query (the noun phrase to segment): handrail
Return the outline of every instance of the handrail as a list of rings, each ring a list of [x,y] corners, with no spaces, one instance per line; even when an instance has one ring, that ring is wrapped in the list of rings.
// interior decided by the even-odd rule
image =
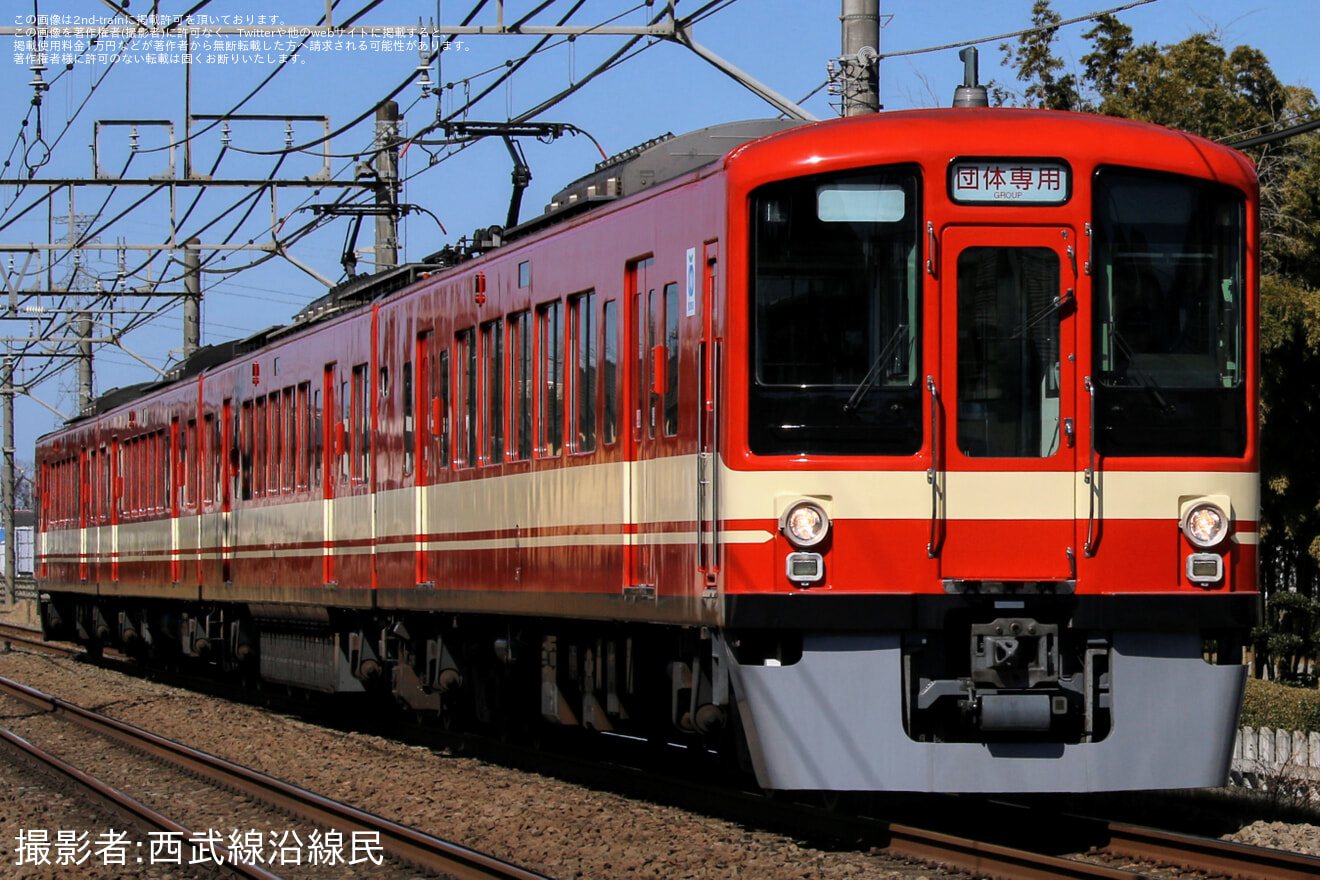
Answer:
[[[936,536],[938,516],[938,504],[939,488],[938,479],[939,421],[939,399],[934,377],[929,374],[926,378],[926,385],[931,395],[931,465],[927,472],[927,479],[931,486],[931,496],[932,506],[929,537],[927,549],[928,558],[935,558],[937,554],[936,545]]]
[[[1096,502],[1099,488],[1096,441],[1097,428],[1096,417],[1096,398],[1095,389],[1090,376],[1085,376],[1084,387],[1089,396],[1089,460],[1084,479],[1089,488],[1087,537],[1084,546],[1084,555],[1088,558],[1094,557],[1098,546],[1095,537],[1097,523]]]

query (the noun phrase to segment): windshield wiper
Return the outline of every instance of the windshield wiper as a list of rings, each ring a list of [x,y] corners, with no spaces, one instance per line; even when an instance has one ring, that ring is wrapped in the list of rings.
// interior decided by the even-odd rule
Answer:
[[[1022,338],[1028,331],[1045,319],[1074,302],[1075,298],[1070,288],[1065,294],[1054,297],[1050,302],[1043,306],[1016,328],[1012,338],[1017,339]]]
[[[1160,392],[1158,384],[1144,372],[1137,362],[1134,352],[1128,343],[1114,325],[1110,323],[1109,330],[1111,341],[1127,358],[1127,368],[1136,378],[1140,386],[1150,392],[1162,412],[1167,414],[1175,412],[1177,407],[1170,403]]]
[[[882,365],[896,350],[900,341],[906,337],[908,325],[900,323],[873,362],[864,378],[858,385],[843,408],[845,412],[852,412],[856,410],[870,389],[876,382],[880,374]]]

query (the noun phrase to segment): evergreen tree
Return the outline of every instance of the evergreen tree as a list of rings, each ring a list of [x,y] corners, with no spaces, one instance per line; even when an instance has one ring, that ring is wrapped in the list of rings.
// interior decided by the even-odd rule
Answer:
[[[1036,0],[1032,14],[1033,30],[1019,37],[1019,46],[1013,50],[1009,44],[1002,44],[1001,49],[1005,55],[1005,63],[1016,68],[1017,79],[1028,84],[1025,91],[1026,106],[1057,110],[1082,110],[1076,75],[1064,72],[1065,63],[1053,54],[1052,46],[1055,41],[1061,16],[1050,8],[1049,0]]]

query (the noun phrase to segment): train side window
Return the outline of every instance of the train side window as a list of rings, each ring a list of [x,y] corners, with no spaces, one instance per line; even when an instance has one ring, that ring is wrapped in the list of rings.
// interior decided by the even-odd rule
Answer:
[[[456,393],[457,419],[455,445],[455,466],[463,468],[476,465],[477,439],[477,355],[474,330],[469,328],[456,333],[457,382]]]
[[[127,443],[128,476],[127,508],[130,513],[136,514],[141,512],[141,499],[142,467],[139,460],[140,450],[140,439],[132,438]]]
[[[438,457],[437,449],[440,426],[437,422],[443,421],[444,415],[440,410],[440,401],[436,384],[437,368],[436,361],[438,357],[434,350],[434,331],[418,332],[416,343],[417,370],[416,385],[416,417],[419,421],[417,428],[419,436],[415,446],[416,467],[420,486],[434,481],[442,466],[443,459]]]
[[[201,458],[204,471],[202,479],[202,503],[213,504],[216,498],[215,483],[218,472],[218,437],[214,414],[205,413],[202,439],[205,445]],[[154,435],[147,439],[154,454]],[[150,507],[155,508],[154,491]],[[154,475],[155,467],[149,468]]]
[[[268,455],[268,445],[266,423],[266,397],[258,397],[255,403],[254,446],[253,444],[254,466],[254,495],[260,497],[264,495],[266,490],[266,463]]]
[[[104,523],[109,521],[110,513],[110,464],[109,450],[104,444],[100,448],[99,461],[100,475],[98,486],[100,496],[98,506],[100,521]]]
[[[168,512],[170,504],[170,494],[172,490],[173,480],[171,469],[168,465],[170,454],[169,438],[165,429],[161,429],[156,432],[156,449],[155,470],[158,474],[156,490],[157,494],[157,506],[161,511]]]
[[[171,480],[168,504],[171,512],[176,512],[182,505],[182,494],[180,468],[181,449],[184,443],[178,418],[173,418],[170,423],[169,444],[165,458],[166,468],[170,474]],[[119,447],[119,471],[123,484],[120,489],[121,497],[121,511],[126,513],[131,509],[130,496],[133,473],[128,469],[132,464],[130,454],[131,440],[125,440]]]
[[[352,372],[351,428],[353,450],[352,463],[352,479],[354,483],[365,483],[369,481],[370,429],[367,394],[368,376],[368,364],[354,365]]]
[[[483,398],[482,410],[484,427],[485,446],[483,464],[501,464],[504,458],[505,436],[505,419],[504,345],[503,324],[498,320],[481,325],[482,361],[481,387]]]
[[[448,467],[451,461],[450,452],[450,365],[449,352],[446,350],[439,353],[437,361],[438,374],[436,388],[439,396],[438,417],[439,424],[433,426],[433,430],[438,434],[440,441],[439,459],[437,470]]]
[[[561,454],[563,439],[564,374],[561,305],[558,300],[538,308],[539,386],[537,422],[538,432],[538,454],[543,457],[553,457]]]
[[[509,315],[508,321],[509,346],[512,364],[511,427],[510,457],[514,460],[527,460],[531,456],[532,438],[532,346],[530,314],[527,310]]]
[[[284,459],[282,473],[282,490],[288,492],[294,490],[296,465],[300,455],[300,447],[298,443],[297,423],[298,411],[295,405],[295,389],[290,387],[283,390],[282,398],[284,433]]]
[[[132,483],[133,489],[131,506],[134,513],[141,515],[145,507],[143,496],[145,469],[142,459],[143,443],[141,439],[136,437],[132,443],[132,453],[131,457],[133,478]],[[68,519],[73,520],[72,512]]]
[[[602,335],[603,339],[603,442],[607,445],[615,444],[618,438],[618,390],[619,376],[618,315],[617,300],[608,300],[603,305]]]
[[[324,444],[323,425],[322,391],[318,388],[312,392],[312,419],[311,428],[313,449],[312,470],[312,485],[318,487],[322,485],[322,467]]]
[[[126,481],[122,513],[130,514],[134,512],[134,489],[133,480]],[[66,475],[62,462],[59,466],[58,476],[60,493],[60,513],[59,518],[62,523],[65,519],[64,484]],[[134,442],[131,438],[125,442],[123,449],[123,455],[130,473],[134,467],[133,454],[135,448]]]
[[[281,489],[281,478],[285,456],[283,439],[284,435],[284,419],[280,403],[281,401],[280,393],[276,391],[269,396],[268,413],[269,444],[270,454],[268,460],[267,486],[269,494],[278,494]]]
[[[136,507],[139,514],[150,513],[150,501],[149,497],[150,483],[150,466],[147,456],[148,450],[148,438],[144,436],[139,438],[137,442],[137,466],[135,483],[137,487]]]
[[[185,470],[183,478],[186,503],[190,510],[197,506],[199,495],[198,489],[195,485],[199,459],[200,445],[198,434],[198,427],[196,419],[191,419],[187,421],[186,454],[184,460]]]
[[[646,323],[643,333],[639,327],[639,339],[645,338],[645,346],[640,353],[643,367],[639,372],[642,384],[640,400],[645,401],[648,439],[655,437],[656,413],[655,370],[660,366],[655,354],[659,338],[658,326],[661,320],[660,310],[662,301],[653,288],[647,292],[647,312],[642,318]]]
[[[597,343],[595,331],[594,308],[595,298],[592,291],[569,298],[571,340],[573,365],[569,410],[572,421],[570,429],[574,452],[585,453],[594,451],[596,444],[596,401]]]
[[[350,476],[350,470],[352,439],[352,399],[350,395],[349,382],[341,381],[339,386],[340,392],[339,396],[338,425],[343,426],[336,429],[336,450],[339,454],[340,464],[340,481],[347,481]]]
[[[679,326],[678,283],[667,283],[664,288],[665,334],[664,344],[667,357],[665,376],[663,403],[664,407],[664,436],[675,436],[678,432],[678,416]]]
[[[297,385],[298,415],[297,433],[298,437],[298,447],[302,452],[298,459],[296,487],[301,490],[306,490],[310,485],[310,474],[315,452],[315,445],[313,441],[310,381]]]
[[[142,438],[132,438],[128,443],[129,482],[128,491],[128,506],[131,513],[141,514],[144,507],[144,484],[147,478],[142,460]]]
[[[208,448],[208,459],[210,463],[210,478],[207,483],[211,488],[211,502],[218,502],[222,496],[222,480],[223,468],[221,434],[220,421],[212,414],[207,416],[208,426],[207,438]]]
[[[154,454],[153,463],[155,507],[162,512],[168,510],[169,502],[169,496],[170,476],[167,464],[169,457],[168,441],[164,429],[154,432]]]
[[[240,483],[240,497],[244,500],[250,500],[253,496],[253,405],[252,401],[244,401],[241,406],[240,419],[240,436],[239,459]]]
[[[413,474],[415,449],[415,432],[414,417],[415,403],[413,390],[412,361],[407,359],[403,364],[401,373],[403,422],[403,474],[407,476]]]
[[[94,446],[88,452],[85,472],[86,480],[84,495],[87,509],[87,519],[88,525],[96,524],[98,511],[96,506],[99,499],[97,484],[99,473],[97,462],[97,450]]]

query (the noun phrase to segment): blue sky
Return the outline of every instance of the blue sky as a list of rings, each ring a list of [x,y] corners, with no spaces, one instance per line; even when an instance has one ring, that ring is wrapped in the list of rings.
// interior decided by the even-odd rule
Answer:
[[[169,45],[133,49],[134,64],[79,63],[59,78],[60,59],[49,60],[37,143],[31,72],[15,37],[5,35],[0,63],[0,148],[6,185],[27,177],[26,165],[36,166],[36,177],[81,177],[93,175],[92,141],[102,173],[116,176],[130,159],[129,126],[116,123],[93,132],[96,121],[172,121],[176,138],[184,133],[185,77],[182,63],[145,64],[144,54],[173,54]],[[681,46],[659,42],[597,79],[538,119],[577,124],[612,154],[667,131],[677,133],[724,121],[775,115],[769,106]],[[839,0],[737,0],[695,26],[694,39],[790,98],[799,100],[824,82],[826,61],[840,53]],[[1198,32],[1218,32],[1227,48],[1246,43],[1263,51],[1282,82],[1315,88],[1316,0],[1155,0],[1118,13],[1140,42],[1173,43]],[[476,228],[502,222],[508,203],[510,162],[503,144],[492,139],[431,164],[421,147],[410,147],[400,169],[409,180],[402,199],[427,209],[404,221],[402,258],[418,259]],[[327,115],[336,129],[368,110],[419,66],[416,52],[331,50],[304,52],[237,112],[249,114]],[[251,251],[209,263],[204,283],[202,343],[219,342],[283,322],[326,288],[282,258],[242,272],[226,271],[249,261]],[[1032,0],[882,0],[882,55],[1007,34],[1029,26]],[[622,38],[597,36],[566,43],[559,39],[469,112],[472,120],[499,121],[520,113],[581,78],[622,45]],[[448,111],[494,80],[491,72],[532,47],[529,37],[468,37],[428,72],[433,82],[455,86],[425,98],[415,82],[400,94],[406,136]],[[254,59],[274,53],[235,46],[193,49],[191,113],[225,114],[276,67]],[[881,67],[882,102],[890,110],[947,105],[963,73],[955,48],[886,58]],[[98,218],[101,243],[159,243],[169,232],[170,204],[163,195],[127,211],[143,190],[82,188],[74,213]],[[235,123],[217,177],[301,176],[318,172],[322,158],[294,155],[276,169],[275,159],[237,151],[275,151],[285,144],[285,124],[278,121]],[[596,147],[579,135],[549,145],[523,140],[534,178],[523,202],[523,219],[537,213],[553,193],[600,160]],[[286,190],[239,222],[246,205],[200,233],[204,243],[268,241],[273,223],[286,232],[312,219],[309,203],[331,198]],[[48,224],[70,213],[66,195],[49,213],[42,206],[16,218],[44,189],[0,187],[0,245],[47,241]],[[378,27],[417,24],[418,18],[456,24],[476,0],[385,0],[358,23]],[[200,14],[254,16],[278,16],[283,25],[315,24],[325,0],[218,0]],[[177,306],[123,340],[132,353],[160,367],[181,344],[182,312]],[[293,258],[336,281],[348,222],[340,219],[291,246]],[[21,25],[33,13],[100,18],[110,11],[98,0],[8,0],[0,27]],[[153,374],[128,353],[106,346],[96,350],[96,392],[148,379]],[[139,154],[131,156],[130,176],[166,173],[167,137],[164,124],[138,126]],[[31,460],[34,439],[60,421],[43,406],[20,397],[16,411],[18,459]],[[649,10],[631,0],[586,0],[571,22],[641,24]],[[211,189],[181,228],[185,239],[240,199],[244,191]],[[370,145],[371,129],[364,123],[332,140],[334,174],[351,178],[354,153]],[[67,371],[32,390],[45,402],[67,414],[74,410],[74,373]],[[111,252],[80,254],[79,278],[115,284],[117,256]],[[1000,39],[981,44],[981,80],[1016,85],[1001,63]],[[1058,52],[1076,70],[1087,50],[1085,21],[1062,30]],[[194,137],[193,168],[207,172],[222,148],[218,128]],[[1065,20],[1118,6],[1121,0],[1054,0],[1053,7]],[[150,272],[163,291],[179,290],[178,268],[157,260]],[[821,119],[835,115],[824,89],[804,104]],[[320,124],[299,121],[291,133],[296,144],[319,136]],[[573,3],[560,0],[532,21],[552,25]],[[529,0],[509,0],[504,19],[512,21],[537,5]],[[75,259],[67,254],[52,271],[57,284],[70,275]],[[160,0],[161,12],[180,13],[196,0]],[[367,0],[342,0],[335,14],[339,22]],[[181,189],[175,215],[182,216],[194,191]],[[25,324],[4,321],[3,333],[28,332]],[[475,22],[494,24],[494,0]],[[703,5],[695,0],[679,0],[679,15]],[[373,243],[368,219],[357,245]],[[142,15],[151,4],[134,0],[128,10]],[[122,308],[142,309],[144,300],[125,299]],[[175,173],[182,173],[182,150],[175,152]],[[370,270],[370,254],[362,255],[359,270]],[[230,55],[225,64],[197,57]],[[130,268],[141,259],[129,251]]]

